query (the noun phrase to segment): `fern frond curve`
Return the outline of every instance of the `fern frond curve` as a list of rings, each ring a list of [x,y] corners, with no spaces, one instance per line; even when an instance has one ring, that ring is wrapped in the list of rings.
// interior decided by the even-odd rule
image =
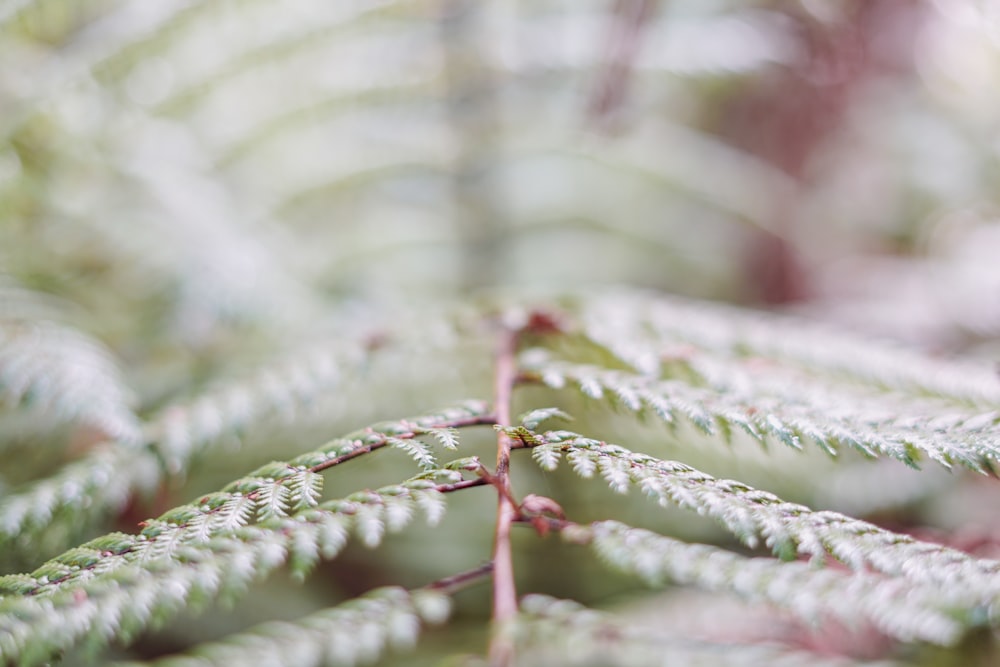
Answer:
[[[960,551],[886,530],[867,522],[830,511],[813,511],[804,506],[786,502],[772,494],[733,480],[720,480],[680,462],[662,460],[565,431],[532,434],[532,455],[542,466],[553,470],[564,452],[576,472],[587,478],[599,473],[615,491],[623,493],[635,487],[662,505],[675,505],[712,517],[752,548],[762,541],[777,555],[785,559],[806,555],[819,565],[830,555],[857,572],[867,569],[925,584],[951,588],[967,598],[969,606],[987,605],[1000,596],[1000,561],[975,558]],[[517,428],[511,432],[517,438]]]
[[[0,312],[0,404],[32,409],[59,423],[82,423],[98,430],[105,438],[133,446],[141,443],[140,421],[133,411],[134,397],[126,385],[110,352],[97,341],[77,330],[51,321],[21,321],[5,319]]]
[[[743,432],[762,444],[770,440],[801,450],[804,442],[812,442],[833,456],[843,447],[850,447],[869,457],[888,456],[915,467],[925,456],[950,469],[956,463],[983,474],[1000,461],[1000,416],[995,412],[915,411],[916,406],[871,395],[834,393],[831,389],[792,383],[781,386],[780,393],[768,393],[762,385],[751,390],[734,385],[706,387],[676,380],[668,380],[592,365],[555,360],[544,350],[534,349],[522,354],[522,380],[540,382],[554,389],[572,388],[587,397],[629,410],[654,415],[671,426],[684,419],[706,434],[729,441],[733,431]],[[767,381],[777,386],[778,380]]]

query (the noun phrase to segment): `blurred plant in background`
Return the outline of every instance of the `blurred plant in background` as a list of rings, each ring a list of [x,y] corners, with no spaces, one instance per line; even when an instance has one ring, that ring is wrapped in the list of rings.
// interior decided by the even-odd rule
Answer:
[[[207,0],[196,2],[5,0],[0,8],[0,394],[12,408],[1,415],[4,492],[50,476],[62,463],[105,466],[85,483],[70,475],[43,487],[55,499],[71,479],[107,513],[60,509],[65,523],[30,542],[9,529],[3,563],[10,572],[30,567],[116,520],[122,529],[296,448],[376,419],[415,413],[460,397],[490,395],[483,364],[490,347],[464,337],[480,324],[468,311],[484,301],[620,282],[709,299],[794,311],[943,352],[993,353],[1000,328],[997,204],[1000,84],[1000,5],[974,0],[917,0],[738,2],[721,0],[349,1]],[[713,472],[734,470],[790,497],[966,539],[989,556],[997,534],[989,516],[954,522],[996,491],[963,477],[778,452],[734,454],[708,448],[692,454]],[[414,532],[401,548],[345,556],[326,572],[332,595],[273,584],[266,609],[285,616],[404,576],[414,586],[431,578],[432,563],[469,556]],[[585,585],[553,564],[532,576],[556,582],[552,593],[602,601],[616,590],[607,580]],[[234,627],[180,627],[147,639],[143,651],[155,654]],[[352,483],[377,485],[398,477],[398,466],[352,469]],[[678,519],[676,530],[710,541],[719,535]],[[237,628],[261,616],[260,602],[240,610]],[[103,446],[109,437],[136,449],[132,458]],[[614,415],[592,416],[594,429],[610,430]],[[399,335],[388,346],[379,336],[387,322]],[[140,447],[151,439],[166,444],[154,455]],[[476,530],[471,512],[454,534]],[[631,442],[657,437],[639,428]]]

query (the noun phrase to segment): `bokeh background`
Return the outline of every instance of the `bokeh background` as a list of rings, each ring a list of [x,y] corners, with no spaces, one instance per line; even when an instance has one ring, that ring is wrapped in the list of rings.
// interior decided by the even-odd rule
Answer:
[[[0,279],[0,318],[22,318],[35,308],[101,341],[116,357],[142,415],[363,322],[411,317],[422,332],[409,347],[386,352],[372,381],[352,388],[353,404],[333,403],[244,435],[238,446],[213,450],[194,474],[135,502],[121,525],[220,484],[264,461],[374,418],[395,417],[464,395],[489,395],[483,347],[455,352],[452,328],[433,326],[437,304],[502,288],[522,292],[621,283],[826,319],[860,332],[907,341],[941,355],[965,353],[994,358],[1000,329],[1000,4],[986,0],[548,0],[518,1],[138,0],[4,0],[0,5]],[[770,489],[829,506],[858,511],[904,507],[953,481],[892,481],[896,496],[863,502],[885,479],[838,472],[842,487],[808,488],[815,460],[775,470],[771,459],[749,455],[740,472],[766,476]],[[14,410],[0,420],[7,456],[0,492],[48,473],[55,456],[71,460],[106,435],[43,424]],[[455,549],[416,536],[387,564],[364,552],[327,573],[345,595],[407,571],[417,582]],[[276,583],[266,610],[293,617],[319,594]],[[177,648],[210,625],[199,621],[148,640],[148,653]],[[920,516],[951,516],[983,500],[962,486],[948,505]],[[7,566],[13,570],[49,554],[40,548]],[[608,582],[581,595],[600,600],[615,586]],[[558,595],[580,589],[579,578],[556,585]],[[377,466],[351,479],[396,475]],[[604,429],[625,427],[602,415]],[[544,570],[537,581],[559,581]]]
[[[692,295],[750,303],[796,305],[865,328],[949,349],[970,345],[995,333],[997,128],[1000,10],[992,1],[920,0],[732,2],[708,0],[297,2],[259,1],[147,2],[12,0],[0,7],[0,226],[5,270],[25,282],[84,300],[108,333],[130,324],[115,312],[120,300],[159,300],[164,331],[201,343],[220,319],[288,320],[309,314],[315,298],[394,292],[413,297],[496,284],[555,285],[625,281]],[[115,294],[89,289],[96,281]]]

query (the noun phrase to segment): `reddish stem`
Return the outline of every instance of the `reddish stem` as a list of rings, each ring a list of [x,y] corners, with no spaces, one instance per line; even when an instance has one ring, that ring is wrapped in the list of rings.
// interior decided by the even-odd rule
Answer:
[[[497,439],[497,455],[496,470],[493,481],[499,492],[493,556],[494,573],[493,580],[493,618],[494,630],[489,649],[489,660],[491,667],[508,667],[513,664],[514,648],[509,627],[517,613],[517,604],[510,536],[511,527],[518,515],[518,510],[512,496],[509,474],[510,457],[512,446],[511,438],[503,431],[499,431]],[[497,424],[508,427],[511,421],[510,410],[511,396],[516,376],[515,355],[517,343],[517,332],[506,330],[503,335],[497,352],[495,371],[495,415]]]

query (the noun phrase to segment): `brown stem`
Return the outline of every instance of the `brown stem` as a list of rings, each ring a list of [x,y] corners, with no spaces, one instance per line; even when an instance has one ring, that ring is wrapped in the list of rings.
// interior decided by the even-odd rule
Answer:
[[[423,588],[442,592],[448,595],[453,594],[489,575],[493,572],[493,563],[489,562],[471,570],[440,579],[429,584]]]
[[[350,460],[384,447],[388,444],[390,438],[386,436],[373,443],[370,443],[342,455],[313,466],[307,469],[311,472],[316,473],[338,465]],[[494,415],[487,414],[445,421],[425,428],[459,428],[480,425],[492,425],[498,422]],[[423,433],[412,431],[393,435],[392,438],[401,440],[412,439]],[[247,496],[253,500],[260,494],[253,492]]]
[[[497,455],[496,470],[493,481],[499,492],[493,556],[494,571],[493,582],[493,635],[489,649],[489,662],[492,667],[508,667],[513,664],[514,649],[509,627],[517,612],[517,601],[510,538],[511,527],[518,515],[517,505],[512,498],[509,471],[512,442],[508,434],[499,430],[497,440]],[[511,396],[516,374],[515,359],[517,332],[506,330],[503,335],[497,352],[495,372],[495,414],[498,425],[509,426],[511,421],[510,411]]]
[[[383,447],[388,444],[389,438],[385,437],[375,443],[369,444],[352,451],[309,468],[310,472],[318,472],[335,466],[362,455]],[[425,428],[459,428],[478,425],[492,425],[497,423],[495,415],[481,415],[446,421]],[[412,439],[422,433],[413,431],[405,433],[392,435],[393,439]]]
[[[475,478],[477,479],[465,480],[449,484],[440,484],[435,487],[438,492],[447,493],[473,487],[485,485],[489,483],[487,479],[481,478]]]

